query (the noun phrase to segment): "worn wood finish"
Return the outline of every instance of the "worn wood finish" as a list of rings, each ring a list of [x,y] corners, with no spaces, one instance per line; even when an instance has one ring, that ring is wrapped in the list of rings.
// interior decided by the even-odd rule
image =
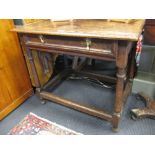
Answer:
[[[85,38],[66,37],[61,36],[55,36],[53,37],[49,35],[34,35],[31,34],[27,35],[27,37],[28,39],[27,44],[36,43],[36,45],[40,45],[42,43],[46,44],[46,46],[48,45],[54,49],[57,50],[65,50],[69,49],[74,51],[78,50],[79,51],[83,51],[85,52],[86,50],[91,52],[100,53],[98,54],[102,53],[114,55],[116,54],[115,45],[116,45],[115,41],[111,40],[96,39],[92,38],[91,39]]]
[[[100,60],[106,60],[115,61],[115,59],[113,55],[111,53],[109,54],[106,52],[100,53],[102,52],[94,52],[94,49],[93,51],[87,50],[85,49],[87,48],[72,48],[64,46],[62,47],[61,45],[60,48],[57,44],[55,47],[52,43],[52,45],[50,44],[45,44],[33,42],[29,42],[25,43],[27,47],[33,50],[40,50],[45,52],[61,54],[69,54],[67,55],[77,56],[77,55],[81,57],[85,57],[92,58]]]
[[[134,66],[128,67],[129,54],[130,55],[130,59],[133,62],[135,56],[133,52],[129,53],[135,45],[135,42],[142,31],[144,20],[136,20],[129,24],[117,22],[113,22],[102,20],[77,20],[71,24],[67,25],[68,24],[62,25],[56,24],[54,28],[50,21],[46,20],[45,22],[32,24],[25,26],[21,27],[17,27],[13,30],[20,33],[21,41],[24,36],[28,39],[23,42],[22,46],[28,49],[26,54],[29,54],[29,51],[36,50],[43,52],[55,53],[62,54],[60,53],[76,56],[72,67],[75,74],[82,74],[92,78],[103,79],[109,82],[116,83],[116,90],[115,103],[112,115],[106,115],[108,114],[99,110],[93,110],[89,107],[85,107],[76,103],[54,95],[45,90],[43,90],[38,87],[40,97],[43,99],[47,99],[58,103],[72,108],[89,114],[101,118],[105,119],[111,122],[115,131],[116,129],[117,131],[123,108],[123,97],[125,98],[129,95],[130,90],[128,85],[126,85],[129,78],[133,78],[132,70]],[[116,78],[105,76],[100,75],[81,70],[82,64],[79,70],[78,57],[84,57],[96,59],[114,61],[117,67],[117,73]],[[54,85],[54,83],[58,84],[63,77],[58,75],[55,79],[51,80],[46,86]],[[30,63],[32,64],[31,68],[35,70],[35,63]],[[34,77],[37,76],[36,71],[33,71]]]
[[[125,86],[125,81],[127,77],[126,70],[128,62],[128,57],[129,53],[132,48],[132,42],[121,41],[121,42],[119,41],[117,57],[116,58],[117,74],[116,91],[115,103],[114,107],[113,120],[113,130],[117,130],[118,128],[119,123],[123,107],[123,95],[125,88],[124,90]]]
[[[131,81],[127,81],[126,86],[125,84],[125,88],[123,94],[123,103],[125,104],[127,99],[130,94],[132,90],[132,82]]]
[[[56,35],[61,36],[85,37],[96,38],[112,39],[123,40],[130,40],[134,41],[139,39],[138,38],[144,25],[145,21],[146,20],[136,20],[133,22],[129,24],[125,23],[113,22],[107,22],[107,20],[76,20],[73,24],[72,26],[71,24],[59,25],[53,26],[53,24],[50,20],[46,20],[44,21],[38,22],[23,26],[17,26],[17,27],[13,29],[13,31],[25,33],[38,34]]]
[[[110,121],[112,120],[112,116],[108,113],[101,110],[86,106],[84,106],[75,102],[71,101],[61,97],[55,95],[47,92],[46,91],[42,91],[40,94],[40,96],[48,100],[52,100],[52,101],[60,104],[74,109],[88,114],[98,117],[102,119],[104,119]]]
[[[12,20],[0,20],[0,120],[3,118],[13,110],[19,105],[26,99],[33,94],[33,92],[29,76],[22,52],[21,51],[20,46],[18,40],[17,34],[10,32],[14,25]]]
[[[27,40],[25,41],[26,47],[28,47],[35,50],[40,50],[52,53],[57,53],[61,54],[61,53],[65,54],[76,55],[78,54],[80,56],[86,56],[86,55],[93,58],[94,57],[96,56],[97,59],[102,59],[103,55],[108,60],[114,60],[117,50],[117,41],[104,39],[106,40],[100,39],[92,38],[88,40],[88,38],[81,38],[69,37],[42,35],[36,35],[32,34],[34,35],[26,35]]]

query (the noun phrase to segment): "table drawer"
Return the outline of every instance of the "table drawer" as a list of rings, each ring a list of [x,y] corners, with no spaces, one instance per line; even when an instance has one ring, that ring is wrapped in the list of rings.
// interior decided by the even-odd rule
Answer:
[[[92,54],[104,55],[109,55],[109,56],[114,58],[116,54],[117,50],[117,42],[112,40],[99,39],[93,38],[84,38],[74,37],[58,36],[40,35],[28,34],[30,35],[26,35],[28,44],[29,43],[31,43],[32,46],[34,42],[35,45],[41,45],[41,44],[45,46],[53,47],[54,50],[68,50],[74,52],[84,52]]]

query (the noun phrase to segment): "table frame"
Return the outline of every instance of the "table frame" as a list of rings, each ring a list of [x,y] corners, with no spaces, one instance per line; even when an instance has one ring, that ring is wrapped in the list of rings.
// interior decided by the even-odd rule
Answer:
[[[30,64],[33,75],[37,93],[42,100],[46,99],[54,102],[82,112],[111,122],[113,131],[118,131],[118,127],[122,112],[124,103],[125,103],[126,99],[131,91],[132,81],[133,78],[135,74],[135,52],[136,42],[131,41],[117,40],[116,41],[116,47],[115,45],[116,54],[115,59],[107,56],[102,57],[94,54],[92,55],[88,54],[90,53],[85,53],[83,54],[72,51],[60,50],[62,51],[55,51],[53,52],[53,50],[50,46],[43,43],[37,44],[32,43],[28,41],[28,39],[25,34],[20,33],[19,36],[22,44],[22,48],[25,50],[30,62]],[[82,105],[81,103],[77,103],[53,94],[53,93],[48,92],[46,88],[50,86],[50,87],[54,87],[58,85],[60,82],[73,73],[76,74],[80,74],[88,76],[88,77],[101,79],[110,82],[115,82],[116,84],[116,91],[114,108],[112,114],[109,113],[105,111],[87,106]],[[40,50],[38,51],[53,53],[67,54],[75,56],[73,65],[71,70],[66,69],[51,80],[42,87],[41,87],[37,72],[36,67],[34,63],[34,59],[32,54],[32,50]],[[116,78],[114,78],[97,74],[94,74],[90,72],[85,72],[81,70],[85,63],[86,63],[87,59],[80,64],[77,65],[77,59],[82,56],[89,58],[104,60],[114,61],[116,62],[117,70],[117,74]]]

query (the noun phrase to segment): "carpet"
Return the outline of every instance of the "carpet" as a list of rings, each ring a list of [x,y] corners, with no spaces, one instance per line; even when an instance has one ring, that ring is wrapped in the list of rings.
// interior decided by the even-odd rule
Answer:
[[[80,135],[80,133],[74,131],[57,124],[46,119],[40,117],[35,114],[31,113],[30,113],[17,125],[9,131],[8,135]]]

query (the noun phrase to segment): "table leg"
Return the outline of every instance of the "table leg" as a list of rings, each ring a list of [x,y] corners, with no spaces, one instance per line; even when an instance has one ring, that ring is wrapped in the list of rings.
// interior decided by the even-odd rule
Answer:
[[[118,68],[117,71],[117,75],[116,90],[115,103],[114,107],[113,120],[112,122],[113,126],[113,130],[116,131],[117,131],[119,122],[121,115],[123,104],[123,100],[124,84],[124,80],[126,76],[125,69]]]
[[[36,87],[36,91],[37,97],[38,95],[41,100],[41,103],[44,104],[45,102],[40,96],[40,92],[41,86],[38,75],[34,61],[33,55],[31,50],[27,48],[26,50],[28,58],[30,62],[30,65],[34,80],[34,82]]]
[[[133,78],[135,77],[137,67],[136,66],[136,61],[135,57],[136,51],[136,44],[135,44],[132,49],[130,55],[128,59],[128,65],[130,66],[127,66],[127,77],[126,84],[123,97],[123,102],[125,103],[127,99],[129,94],[131,93],[132,89]]]
[[[132,42],[118,42],[119,46],[118,50],[117,51],[116,58],[117,74],[116,90],[115,101],[113,115],[112,123],[113,127],[113,131],[118,131],[118,127],[121,116],[122,111],[124,103],[123,102],[123,96],[125,88],[125,80],[127,79],[126,75],[127,76],[126,70],[128,62],[128,57],[132,47]]]
[[[134,45],[133,49],[132,47],[131,56],[131,60],[129,60],[130,62],[129,61],[130,66],[129,68],[129,72],[128,75],[129,73],[129,77],[130,81],[132,81],[136,73],[137,68],[136,65],[136,61],[135,57],[136,53],[136,45]]]

